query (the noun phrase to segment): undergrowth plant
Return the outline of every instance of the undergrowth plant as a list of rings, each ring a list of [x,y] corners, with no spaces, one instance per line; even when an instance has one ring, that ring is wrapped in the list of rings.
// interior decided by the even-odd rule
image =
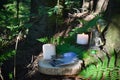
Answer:
[[[6,4],[4,4],[4,8],[6,9],[0,9],[0,20],[1,18],[0,25],[0,49],[2,49],[2,48],[7,46],[13,42],[14,42],[14,40],[19,32],[21,30],[25,32],[28,27],[29,26],[31,25],[26,23],[29,21],[30,12],[28,6],[27,4],[26,6],[27,1],[26,3],[22,2],[19,3],[19,12],[18,17],[19,15],[19,19],[18,21],[17,12],[17,7],[16,9],[17,2],[14,0],[10,0],[9,2],[8,0]]]
[[[89,32],[89,28],[93,28],[96,24],[96,23],[98,20],[99,19],[102,17],[98,16],[97,17],[89,22],[84,22],[87,23],[82,26],[84,27],[79,28],[77,27],[71,30],[68,35],[67,37],[63,36],[56,37],[52,36],[54,37],[45,37],[37,39],[39,41],[43,43],[50,43],[55,44],[57,49],[57,53],[60,54],[67,52],[71,52],[70,51],[74,52],[78,54],[79,58],[83,58],[84,57],[89,56],[88,51],[87,49],[81,46],[80,46],[77,44],[76,43],[77,34],[80,33],[84,33]]]
[[[15,55],[15,50],[10,50],[4,53],[5,54],[0,54],[0,63],[2,63],[2,62],[7,60]]]
[[[116,61],[120,59],[118,59],[116,60],[115,54],[113,54],[110,59],[110,62],[106,56],[103,57],[105,57],[102,62],[99,60],[98,59],[97,63],[88,65],[86,68],[81,71],[79,75],[86,79],[95,80],[119,80],[120,78],[119,74],[120,75],[119,73],[120,67],[117,67],[120,65],[116,66],[115,63],[118,62]]]

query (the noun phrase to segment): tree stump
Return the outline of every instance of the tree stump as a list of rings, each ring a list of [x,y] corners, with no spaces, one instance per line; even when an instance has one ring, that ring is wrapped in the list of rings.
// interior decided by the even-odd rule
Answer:
[[[81,69],[82,65],[81,67],[82,61],[80,60],[77,62],[73,64],[61,66],[59,67],[54,67],[50,64],[48,60],[45,60],[41,59],[38,63],[38,68],[41,73],[49,75],[74,75],[78,74]]]
[[[118,52],[120,51],[120,26],[119,22],[120,20],[120,16],[116,15],[118,16],[115,16],[113,17],[108,29],[105,37],[106,39],[106,43],[105,48],[107,49],[108,53],[112,54],[111,53],[115,50],[114,49]]]

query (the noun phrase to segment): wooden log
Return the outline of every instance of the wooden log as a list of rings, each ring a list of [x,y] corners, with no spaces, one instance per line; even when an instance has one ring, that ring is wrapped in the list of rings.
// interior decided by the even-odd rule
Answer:
[[[41,73],[49,75],[75,75],[79,73],[81,69],[82,66],[81,65],[83,62],[80,60],[74,64],[66,65],[57,67],[53,67],[49,62],[49,61],[41,59],[38,63],[38,68]]]

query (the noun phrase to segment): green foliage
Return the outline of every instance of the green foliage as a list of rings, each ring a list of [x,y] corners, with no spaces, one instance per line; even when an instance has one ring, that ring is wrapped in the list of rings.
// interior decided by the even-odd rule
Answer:
[[[110,60],[109,65],[109,67],[114,68],[115,66],[115,56],[113,55]]]
[[[97,66],[98,72],[96,78],[98,80],[100,80],[102,77],[103,70],[102,72],[101,68],[101,64],[98,68]]]
[[[84,78],[88,78],[94,75],[94,73],[96,70],[95,71],[96,67],[93,63],[92,65],[91,65],[82,71],[81,73],[82,77],[84,74]]]
[[[43,43],[49,43],[48,37],[42,37],[44,38],[36,39],[39,41]]]
[[[107,57],[106,56],[102,65],[102,69],[104,69],[108,67],[108,61],[109,61]]]
[[[115,55],[112,55],[111,59],[110,57],[110,63],[107,57],[106,56],[103,60],[103,62],[98,61],[96,64],[97,65],[91,64],[90,65],[85,68],[87,69],[82,70],[82,73],[81,71],[79,75],[84,77],[85,78],[91,78],[91,80],[103,80],[101,79],[108,80],[117,80],[119,76],[118,74],[119,68],[120,67],[116,67],[115,64]]]
[[[56,50],[58,54],[61,54],[67,52],[72,52],[70,51],[77,53],[79,57],[79,58],[83,58],[83,55],[87,53],[87,50],[82,47],[75,44],[76,43],[71,43],[70,39],[68,38],[69,39],[61,37],[54,38],[50,38],[50,39],[46,37],[38,39],[37,40],[44,43],[49,43],[56,44],[56,46],[57,50]]]
[[[82,28],[76,27],[75,28],[70,31],[72,32],[69,32],[68,36],[63,38],[64,37],[58,37],[54,39],[54,37],[50,38],[52,39],[46,37],[38,39],[38,41],[45,43],[50,42],[53,42],[57,40],[59,41],[59,39],[63,39],[60,41],[65,41],[60,43],[70,43],[68,44],[73,43],[74,43],[76,39],[76,34],[78,33],[82,33],[89,32],[89,28],[91,28],[95,26],[99,18],[100,20],[101,16],[97,16],[96,18],[88,22],[85,22],[84,26]],[[53,40],[54,41],[52,41],[52,40]],[[71,42],[72,41],[74,42]]]
[[[40,6],[39,9],[39,15],[42,16],[46,14],[48,14],[49,17],[55,15],[53,16],[60,15],[58,16],[62,15],[62,8],[64,8],[60,5],[56,5],[53,7],[46,7]]]
[[[12,80],[13,80],[13,73],[11,73],[13,72],[9,73],[9,79]]]
[[[96,50],[91,50],[91,54],[96,54]]]
[[[39,15],[42,16],[46,14],[49,16],[49,17],[54,15],[55,16],[61,16],[62,14],[63,7],[64,6],[60,5],[61,4],[57,1],[56,5],[53,7],[49,7],[45,6],[47,7],[43,6],[40,6],[38,10],[39,11]]]
[[[11,51],[7,51],[6,53],[0,55],[0,63],[1,63],[6,60],[7,60],[16,54],[15,50],[9,50]]]
[[[116,70],[114,70],[110,72],[110,74],[111,80],[118,80],[118,71]]]
[[[0,32],[0,48],[2,48],[10,44],[11,42],[12,41],[13,41],[18,34],[20,30],[21,30],[25,31],[26,29],[24,25],[29,19],[29,12],[28,8],[29,9],[27,5],[24,3],[20,2],[19,5],[19,13],[18,17],[19,15],[19,21],[17,18],[17,10],[16,5],[17,5],[16,1],[12,0],[13,1],[10,1],[6,4],[4,5],[5,9],[1,9],[0,12],[0,20],[1,18],[0,25],[0,29],[1,27]]]
[[[63,7],[65,11],[66,10],[70,10],[74,8],[80,8],[81,6],[82,5],[80,0],[65,0],[65,2],[61,0],[57,0],[57,2],[55,6],[53,7],[48,7],[50,8],[45,7],[47,8],[48,15],[51,16],[56,14],[58,16],[62,16],[63,14]],[[42,12],[43,11],[44,13],[44,10],[39,10]]]
[[[71,30],[73,31],[70,32],[70,36],[73,36],[77,33],[83,33],[90,32],[90,29],[94,28],[96,25],[98,20],[102,18],[101,16],[96,16],[95,18],[88,22],[79,20],[81,22],[84,24],[81,28],[77,27]]]
[[[56,13],[58,15],[62,14],[62,10],[63,6],[61,5],[57,5],[53,8],[54,10],[53,9],[54,13]]]
[[[66,52],[75,52],[78,56],[81,60],[82,59],[84,54],[87,54],[87,49],[86,51],[83,47],[79,46],[79,47],[74,45],[68,44],[61,44],[63,45],[58,45],[57,48],[57,52],[58,54],[62,54]]]
[[[65,0],[65,3],[66,9],[70,10],[74,8],[80,8],[82,5],[82,0]]]
[[[103,76],[105,78],[103,79],[110,80],[110,71],[106,70],[103,72]]]
[[[79,28],[77,27],[73,29],[72,30],[68,35],[67,37],[63,37],[61,36],[53,38],[55,37],[53,37],[49,38],[51,37],[46,37],[38,39],[37,40],[43,43],[49,43],[56,44],[57,50],[56,50],[58,54],[62,54],[63,53],[72,51],[73,52],[77,53],[79,56],[79,58],[83,58],[84,56],[84,58],[89,56],[88,51],[84,48],[76,44],[76,37],[77,33],[79,33],[88,32],[88,28],[89,28],[96,25],[97,20],[101,18],[102,17],[96,17],[96,18],[92,20],[89,22],[83,22],[86,23],[82,28]],[[93,52],[96,53],[96,51]],[[92,25],[89,25],[90,24]]]
[[[52,38],[44,37],[43,38],[37,39],[39,41],[43,43],[48,43],[57,44],[58,45],[63,43],[63,41],[62,37],[53,38],[55,37]]]

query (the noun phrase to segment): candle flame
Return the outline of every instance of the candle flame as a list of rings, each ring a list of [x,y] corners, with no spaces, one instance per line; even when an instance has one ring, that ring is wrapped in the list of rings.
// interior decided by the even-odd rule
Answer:
[[[85,35],[85,33],[82,33],[82,35]]]

